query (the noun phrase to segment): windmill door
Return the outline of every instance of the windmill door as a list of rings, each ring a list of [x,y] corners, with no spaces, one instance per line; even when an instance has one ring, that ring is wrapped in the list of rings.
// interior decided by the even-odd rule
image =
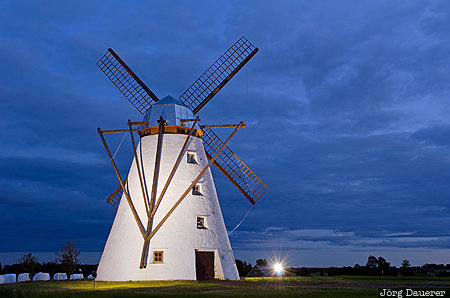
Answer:
[[[214,252],[198,251],[196,251],[196,272],[197,280],[207,280],[214,279]]]

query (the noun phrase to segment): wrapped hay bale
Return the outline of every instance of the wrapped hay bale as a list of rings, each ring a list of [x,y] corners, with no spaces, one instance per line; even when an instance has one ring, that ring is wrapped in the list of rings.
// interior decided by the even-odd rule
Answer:
[[[20,274],[19,274],[17,278],[17,282],[27,282],[31,281],[30,276],[30,274],[28,273],[22,273]]]
[[[55,273],[53,277],[53,280],[67,280],[67,274],[65,273]]]
[[[72,274],[70,278],[72,280],[79,280],[84,278],[83,274]]]
[[[6,274],[2,275],[3,279],[3,283],[5,284],[12,283],[16,283],[16,274]]]
[[[4,274],[3,276],[4,280],[4,283],[16,283],[16,274]]]
[[[48,281],[50,280],[50,276],[49,273],[44,273],[40,272],[38,273],[33,277],[33,281]]]

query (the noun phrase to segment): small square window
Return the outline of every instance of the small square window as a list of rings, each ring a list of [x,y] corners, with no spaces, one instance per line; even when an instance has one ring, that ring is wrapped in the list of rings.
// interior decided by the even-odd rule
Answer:
[[[205,218],[203,217],[197,217],[197,229],[203,229],[207,228],[205,226]]]
[[[197,163],[196,162],[195,153],[189,153],[188,151],[187,156],[187,162],[193,164]]]
[[[201,195],[200,186],[201,185],[196,184],[198,185],[194,185],[192,189],[192,194],[195,195]]]
[[[163,251],[154,251],[153,254],[153,263],[163,263]]]

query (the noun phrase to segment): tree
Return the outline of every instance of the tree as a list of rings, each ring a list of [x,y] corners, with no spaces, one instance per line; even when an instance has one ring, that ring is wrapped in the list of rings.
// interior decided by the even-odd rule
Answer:
[[[402,264],[400,268],[402,274],[405,275],[409,275],[410,269],[410,265],[411,267],[409,260],[405,260],[407,259],[403,260]]]
[[[63,245],[63,246],[60,251],[56,252],[56,261],[60,264],[61,268],[67,275],[69,277],[74,273],[76,269],[79,264],[79,262],[78,258],[80,254],[79,250],[75,247],[77,246],[69,241]]]
[[[404,269],[406,269],[410,267],[411,266],[409,260],[405,260],[407,259],[403,260],[401,268]]]
[[[391,267],[389,262],[386,261],[383,257],[379,257],[377,258],[374,256],[370,255],[366,264],[365,268],[367,272],[367,274],[372,275],[395,275],[396,273],[396,269],[395,267]]]
[[[267,260],[265,259],[259,259],[256,261],[256,265],[261,266],[267,266]]]
[[[309,270],[305,267],[301,267],[303,268],[296,268],[296,272],[295,270],[296,275],[301,276],[309,276],[310,274]]]
[[[383,257],[379,257],[377,260],[377,265],[378,273],[382,273],[380,274],[383,275],[389,272],[390,267],[390,263],[386,261]]]
[[[238,259],[235,260],[238,271],[240,276],[245,276],[251,271],[252,267],[250,263],[247,264],[244,260],[244,262]]]
[[[377,258],[374,256],[370,255],[366,264],[366,267],[369,273],[374,274],[376,273],[377,267]]]
[[[24,271],[30,274],[30,279],[34,278],[33,277],[36,273],[37,269],[39,266],[40,265],[37,260],[37,257],[33,256],[32,253],[28,253],[21,256],[19,260],[19,263]]]

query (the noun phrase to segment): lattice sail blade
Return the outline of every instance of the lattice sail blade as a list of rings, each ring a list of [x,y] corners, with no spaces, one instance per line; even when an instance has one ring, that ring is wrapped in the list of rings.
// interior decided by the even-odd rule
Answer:
[[[106,200],[107,203],[111,205],[114,209],[118,210],[118,208],[121,198],[123,194],[123,190],[120,185],[114,190],[114,191]],[[126,178],[123,182],[125,186],[127,180],[127,179]]]
[[[198,112],[214,95],[218,93],[233,76],[258,52],[258,48],[254,46],[243,36],[234,44],[218,59],[179,97],[181,100],[193,110],[194,114]]]
[[[105,55],[97,62],[98,67],[102,70],[111,81],[119,90],[133,105],[143,116],[153,102],[160,100],[136,75],[123,61],[110,47]]]
[[[219,155],[214,162],[214,164],[230,181],[253,205],[267,192],[268,188],[232,151],[227,147],[219,154]],[[223,142],[210,128],[202,128],[203,135],[202,137],[205,150],[208,159],[215,155],[215,154],[223,143]]]

